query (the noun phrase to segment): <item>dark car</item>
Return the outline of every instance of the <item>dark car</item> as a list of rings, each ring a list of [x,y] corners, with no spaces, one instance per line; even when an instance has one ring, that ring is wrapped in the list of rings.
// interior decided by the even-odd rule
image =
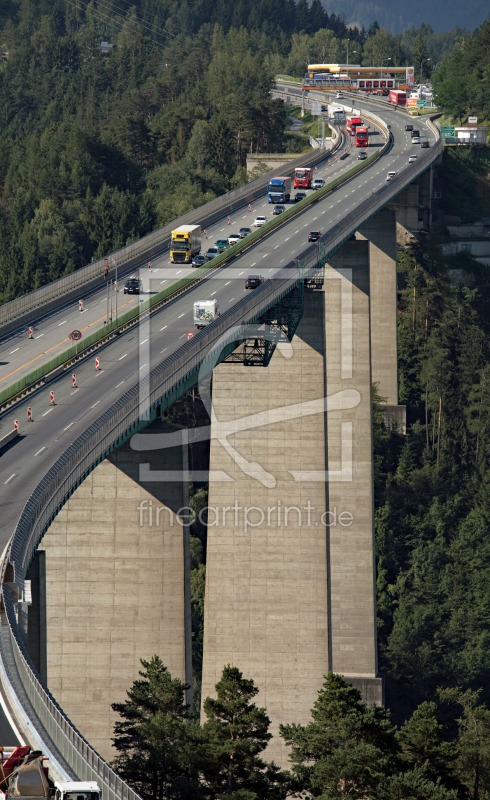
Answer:
[[[204,255],[198,254],[193,257],[192,262],[191,262],[193,267],[200,267],[204,265],[207,261],[206,257]]]
[[[305,192],[297,192],[294,196],[294,201],[297,202],[302,200],[307,196]]]
[[[360,160],[364,160],[368,157],[367,156],[366,152],[362,151],[361,150],[358,154],[357,159]]]
[[[413,126],[412,124],[408,124],[406,125],[405,126],[405,131],[411,131],[413,130]]]
[[[245,283],[245,289],[254,289],[261,285],[263,280],[262,276],[256,274],[252,274],[247,277]]]
[[[422,140],[420,144],[421,148],[429,148],[430,146],[430,144],[428,140]]]
[[[273,215],[278,215],[284,212],[285,210],[285,206],[283,205],[275,205],[273,211]]]
[[[250,228],[248,227],[241,227],[239,231],[240,237],[243,238],[250,234],[252,232]]]
[[[123,292],[125,294],[139,294],[142,289],[142,282],[139,278],[135,277],[131,277],[126,281]]]
[[[416,129],[412,129],[411,134],[412,138],[416,137],[420,137],[420,131]]]
[[[319,240],[321,235],[322,234],[318,231],[310,231],[308,234],[308,242],[315,242]]]

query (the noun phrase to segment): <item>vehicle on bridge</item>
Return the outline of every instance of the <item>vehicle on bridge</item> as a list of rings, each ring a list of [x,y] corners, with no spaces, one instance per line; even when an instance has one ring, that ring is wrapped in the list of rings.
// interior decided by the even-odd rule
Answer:
[[[319,231],[310,231],[308,234],[308,242],[318,242],[321,236],[321,232]]]
[[[284,212],[285,210],[285,206],[283,205],[275,205],[273,211],[273,215],[278,215]]]
[[[171,232],[170,253],[170,259],[171,263],[191,263],[193,257],[201,251],[201,225],[183,225]]]
[[[198,301],[194,303],[194,323],[197,329],[201,329],[210,324],[219,314],[219,306],[217,300],[207,300],[203,301]]]
[[[352,116],[347,118],[346,126],[351,136],[354,136],[357,128],[363,126],[362,118],[359,116]]]
[[[142,280],[135,276],[132,276],[126,280],[123,291],[123,294],[139,294],[142,290]]]
[[[312,168],[305,168],[299,167],[295,168],[293,181],[293,185],[295,189],[302,188],[308,189],[311,187],[312,175]]]
[[[223,239],[219,238],[214,244],[214,246],[218,249],[219,253],[223,252],[228,248],[229,244],[228,239]]]
[[[325,182],[322,178],[318,178],[313,181],[311,189],[315,190],[320,189],[321,187],[322,189],[325,184]]]
[[[246,278],[245,285],[245,289],[254,289],[258,287],[263,281],[263,277],[259,275],[255,274],[251,274]]]
[[[355,139],[356,147],[369,147],[369,133],[367,127],[363,126],[358,126],[355,130]]]
[[[291,178],[286,176],[287,177],[279,177],[270,179],[268,186],[268,203],[289,203],[291,192]]]
[[[253,226],[257,228],[263,226],[267,221],[267,217],[263,215],[258,215],[255,219],[253,223]]]

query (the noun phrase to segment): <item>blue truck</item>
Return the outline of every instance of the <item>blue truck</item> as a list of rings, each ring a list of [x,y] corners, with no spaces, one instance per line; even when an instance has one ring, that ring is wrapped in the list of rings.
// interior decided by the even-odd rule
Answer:
[[[289,202],[291,193],[291,177],[278,177],[271,179],[268,185],[268,204],[281,204]]]

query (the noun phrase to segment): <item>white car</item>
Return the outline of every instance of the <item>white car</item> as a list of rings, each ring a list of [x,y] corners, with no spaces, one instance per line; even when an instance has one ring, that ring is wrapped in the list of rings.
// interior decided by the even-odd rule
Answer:
[[[255,219],[253,223],[253,226],[257,228],[263,226],[267,221],[267,217],[262,215],[258,215]]]
[[[228,236],[228,245],[232,245],[240,241],[241,237],[239,233],[235,233]]]
[[[386,178],[387,181],[391,181],[391,180],[395,179],[397,174],[396,171],[389,171]]]
[[[340,99],[342,98],[342,94],[341,92],[337,92],[336,95],[336,99]]]
[[[412,163],[416,161],[417,159],[417,155],[415,154],[411,154],[408,159],[409,163]]]
[[[312,184],[312,189],[318,189],[322,188],[325,184],[324,180],[320,178],[318,178],[314,180]]]

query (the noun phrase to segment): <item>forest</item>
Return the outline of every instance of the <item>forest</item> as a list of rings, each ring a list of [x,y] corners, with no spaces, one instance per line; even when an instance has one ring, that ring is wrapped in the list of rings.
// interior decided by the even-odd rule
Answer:
[[[490,372],[489,355],[490,285],[487,271],[467,255],[443,259],[444,225],[437,225],[425,239],[399,252],[399,398],[408,408],[407,436],[385,429],[375,390],[375,507],[380,671],[386,680],[386,709],[371,709],[337,676],[327,676],[307,726],[287,726],[281,733],[292,749],[291,771],[281,772],[261,756],[269,738],[267,713],[252,702],[259,688],[236,668],[225,668],[215,700],[204,699],[208,721],[201,728],[183,701],[183,687],[156,658],[142,664],[141,678],[129,689],[127,703],[114,706],[121,719],[115,726],[116,767],[145,798],[281,798],[293,792],[319,797],[421,800],[488,799],[490,795]],[[490,120],[490,19],[474,32],[435,33],[427,24],[394,36],[373,21],[369,28],[348,28],[341,13],[327,13],[319,0],[237,0],[232,7],[220,0],[141,0],[137,1],[5,0],[0,7],[0,302],[4,302],[101,257],[247,180],[245,161],[248,152],[296,152],[299,143],[287,131],[287,109],[269,94],[275,74],[302,75],[310,61],[344,61],[347,50],[360,63],[414,64],[422,79],[431,80],[444,117],[458,122],[471,113],[482,122]],[[474,153],[445,151],[442,172],[448,212],[470,220],[490,206],[488,147]],[[192,540],[192,591],[196,684],[199,689],[205,570],[205,528],[196,526]],[[187,396],[172,411],[174,421],[200,421],[199,401]],[[198,486],[191,501],[197,509],[206,506],[206,487]],[[230,735],[230,714],[241,727]]]

